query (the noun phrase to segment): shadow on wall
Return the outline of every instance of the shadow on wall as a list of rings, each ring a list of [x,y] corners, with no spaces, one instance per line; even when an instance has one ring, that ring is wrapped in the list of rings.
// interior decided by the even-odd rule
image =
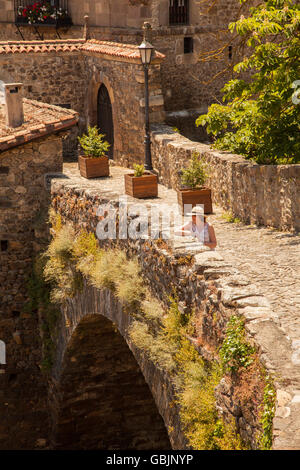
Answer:
[[[184,110],[171,112],[167,113],[165,121],[167,125],[173,128],[173,130],[179,132],[183,136],[194,142],[199,142],[209,144],[212,142],[211,137],[207,133],[205,127],[201,126],[197,127],[195,123],[200,114],[207,112],[207,109],[192,109],[190,110]]]

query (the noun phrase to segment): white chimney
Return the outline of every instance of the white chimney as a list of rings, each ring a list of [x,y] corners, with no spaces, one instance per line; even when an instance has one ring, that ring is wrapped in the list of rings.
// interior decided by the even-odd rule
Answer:
[[[23,83],[10,83],[8,84],[4,84],[5,103],[6,121],[6,125],[9,127],[15,128],[22,125],[24,121],[23,105],[22,94],[22,89]]]

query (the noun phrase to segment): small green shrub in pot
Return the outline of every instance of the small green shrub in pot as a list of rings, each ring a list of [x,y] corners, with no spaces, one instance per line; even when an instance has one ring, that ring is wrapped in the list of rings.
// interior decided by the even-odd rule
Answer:
[[[209,176],[208,165],[204,160],[204,159],[200,157],[199,153],[193,151],[192,157],[187,168],[183,169],[181,173],[181,184],[185,187],[192,189],[200,188],[204,186],[206,181]]]
[[[80,174],[86,178],[92,178],[105,176],[109,176],[109,159],[106,153],[111,145],[108,142],[104,140],[105,135],[100,133],[98,128],[88,126],[88,133],[82,136],[77,138],[85,155],[79,155],[78,159]]]
[[[158,180],[157,175],[145,170],[144,164],[133,164],[134,173],[129,173],[124,175],[125,187],[125,193],[131,196],[136,198],[140,198],[157,197],[158,191]]]
[[[85,156],[92,158],[97,158],[105,156],[107,151],[109,150],[110,144],[104,140],[105,134],[99,134],[99,130],[96,126],[92,127],[88,126],[88,134],[84,134],[82,137],[78,137],[78,140],[82,149],[83,149]]]
[[[183,215],[190,205],[193,207],[199,204],[203,204],[205,214],[208,214],[212,213],[212,206],[211,189],[205,186],[205,184],[209,176],[209,167],[207,163],[197,152],[193,152],[191,159],[188,166],[181,171],[181,183],[182,187],[177,191],[178,201],[183,213]]]
[[[143,176],[145,172],[145,168],[143,164],[139,165],[141,164],[135,164],[133,165],[134,171],[134,177],[139,177]]]

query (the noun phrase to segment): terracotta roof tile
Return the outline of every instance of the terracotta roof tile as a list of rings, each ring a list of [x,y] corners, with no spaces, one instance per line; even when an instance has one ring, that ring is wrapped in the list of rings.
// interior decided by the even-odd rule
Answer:
[[[14,41],[0,42],[0,54],[40,53],[63,52],[74,52],[78,51],[98,53],[104,55],[127,60],[136,61],[140,61],[138,46],[107,41],[91,40],[85,42],[83,39],[67,39],[65,40],[30,41]],[[162,60],[165,56],[163,54],[156,51],[155,59],[158,61]]]
[[[89,40],[80,47],[81,50],[89,52],[95,52],[111,56],[122,58],[132,59],[140,61],[140,55],[138,47],[134,45],[130,44],[124,44],[107,41]],[[156,51],[156,59],[162,60],[165,56],[159,52]]]

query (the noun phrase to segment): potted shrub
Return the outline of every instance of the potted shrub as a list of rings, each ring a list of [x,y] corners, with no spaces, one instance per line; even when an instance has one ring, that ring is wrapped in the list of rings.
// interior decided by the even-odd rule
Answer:
[[[124,175],[125,179],[125,193],[136,198],[140,198],[157,197],[158,193],[158,186],[157,175],[156,175],[145,170],[144,165],[133,164],[134,169],[134,173]]]
[[[78,157],[79,168],[81,176],[88,178],[92,178],[104,176],[109,176],[109,159],[106,154],[110,146],[108,142],[104,140],[105,134],[99,134],[97,127],[88,127],[88,134],[78,138],[82,151],[83,149],[84,154]]]
[[[186,204],[192,205],[192,208],[198,204],[204,204],[204,213],[208,214],[212,213],[212,206],[211,189],[205,186],[205,183],[209,175],[207,163],[201,158],[197,152],[194,152],[187,168],[183,169],[181,173],[181,181],[182,187],[177,192],[178,198],[178,202],[183,211]]]

